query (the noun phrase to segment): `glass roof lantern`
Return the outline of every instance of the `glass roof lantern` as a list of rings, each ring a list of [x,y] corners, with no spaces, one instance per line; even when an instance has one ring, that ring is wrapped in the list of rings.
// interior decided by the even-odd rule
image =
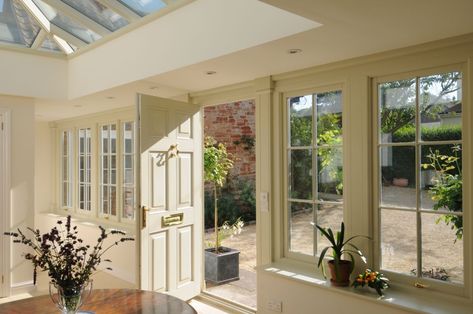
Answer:
[[[133,23],[143,17],[158,11],[179,0],[0,0],[0,44],[20,47],[55,53],[62,53],[69,54],[110,34]]]

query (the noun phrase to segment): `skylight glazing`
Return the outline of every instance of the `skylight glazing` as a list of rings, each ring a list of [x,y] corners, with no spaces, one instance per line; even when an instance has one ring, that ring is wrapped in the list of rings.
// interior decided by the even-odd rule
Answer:
[[[118,0],[118,1],[132,10],[141,16],[144,16],[156,11],[158,11],[165,7],[170,3],[176,1],[174,0]]]
[[[39,32],[40,28],[30,16],[16,0],[0,0],[0,41],[13,44],[18,44],[29,47],[31,46]]]
[[[82,26],[65,15],[59,12],[54,8],[41,0],[33,0],[33,1],[47,18],[51,23],[55,25],[78,38],[84,42],[89,44],[101,38],[101,36],[93,31]]]
[[[41,50],[48,51],[60,52],[61,50],[56,43],[52,40],[48,38],[46,38],[43,42],[39,49]]]
[[[115,12],[105,6],[99,2],[95,0],[83,0],[79,1],[75,0],[61,0],[65,3],[74,9],[78,11],[89,18],[103,26],[111,31],[115,31],[129,24],[124,18]]]
[[[0,45],[14,45],[49,52],[69,54],[139,20],[142,17],[162,9],[181,0],[0,0]]]

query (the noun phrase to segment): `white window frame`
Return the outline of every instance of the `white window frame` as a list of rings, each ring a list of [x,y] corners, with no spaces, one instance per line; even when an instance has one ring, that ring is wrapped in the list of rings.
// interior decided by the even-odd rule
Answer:
[[[79,118],[55,122],[56,130],[56,149],[55,147],[57,161],[56,184],[56,207],[55,212],[62,215],[71,215],[77,218],[85,221],[98,223],[104,225],[121,228],[128,230],[133,230],[135,224],[137,200],[136,195],[137,191],[136,146],[137,137],[136,128],[136,122],[134,118],[134,108],[123,108]],[[117,170],[116,185],[117,193],[116,197],[117,207],[117,216],[103,215],[100,210],[101,178],[101,153],[100,132],[102,125],[115,124],[117,131],[116,156]],[[123,129],[124,123],[133,122],[133,128],[134,141],[133,152],[134,182],[133,186],[135,195],[134,204],[134,218],[129,218],[123,217],[123,175],[124,170],[122,166],[124,162],[123,148],[124,144],[123,134]],[[79,208],[79,129],[91,128],[91,191],[90,195],[91,199],[91,210],[87,211]],[[61,206],[62,202],[62,150],[62,131],[71,130],[72,134],[73,151],[72,166],[73,179],[72,198],[72,208],[64,208]]]
[[[346,216],[345,199],[345,192],[343,193],[342,202],[330,202],[320,201],[315,199],[317,186],[316,175],[312,174],[312,189],[313,191],[312,200],[297,200],[289,198],[289,152],[292,150],[289,141],[289,134],[290,132],[288,98],[312,94],[313,95],[336,91],[341,91],[342,97],[342,121],[345,121],[346,109],[345,91],[343,84],[333,84],[328,86],[308,88],[294,91],[284,92],[281,99],[283,115],[283,122],[284,130],[282,147],[284,151],[283,156],[283,186],[284,190],[283,205],[283,223],[284,227],[283,238],[283,257],[287,259],[305,262],[315,265],[318,257],[317,252],[317,240],[319,235],[314,227],[313,246],[314,255],[310,256],[302,253],[290,251],[290,210],[289,205],[291,201],[312,204],[313,212],[318,204],[336,204],[342,207],[344,220]],[[316,148],[319,148],[314,137],[317,124],[313,119],[312,124],[312,131],[313,141],[311,146],[297,147],[300,148],[310,148],[312,151],[312,166],[317,160]],[[342,123],[342,143],[340,147],[342,151],[343,169],[345,168],[345,162],[346,142],[344,135],[345,123]],[[346,181],[345,169],[343,175],[343,182]],[[315,101],[312,106],[316,106]]]
[[[378,138],[379,124],[378,117],[379,113],[378,94],[378,85],[383,83],[406,79],[409,79],[451,72],[462,72],[462,86],[464,87],[462,91],[462,140],[458,141],[462,146],[462,163],[463,173],[468,174],[471,170],[471,158],[464,158],[472,151],[468,145],[470,142],[470,134],[472,130],[466,119],[471,115],[471,105],[468,100],[468,89],[469,85],[467,72],[463,65],[451,65],[453,66],[436,67],[431,69],[420,71],[413,71],[400,74],[382,76],[372,79],[372,143],[373,168],[372,172],[373,192],[373,225],[374,237],[373,264],[375,269],[381,269],[381,231],[380,208],[379,204],[380,196],[379,160],[378,151],[379,145]],[[393,281],[408,286],[419,286],[427,290],[435,291],[447,294],[465,297],[469,295],[469,282],[471,267],[469,257],[471,253],[469,249],[469,240],[471,232],[469,223],[471,212],[468,210],[471,196],[467,194],[470,191],[468,175],[463,176],[463,225],[464,229],[463,240],[463,268],[464,280],[463,284],[442,281],[428,278],[397,273],[392,271],[382,269],[381,271]],[[418,145],[417,137],[414,145]],[[418,237],[417,242],[422,241]],[[420,171],[416,167],[416,172]],[[416,209],[416,214],[420,211]],[[418,91],[418,85],[415,90]]]
[[[119,154],[120,156],[119,160],[123,171],[119,171],[120,176],[119,187],[120,193],[119,191],[120,198],[119,202],[120,206],[120,219],[123,221],[133,222],[136,218],[137,198],[137,180],[136,157],[136,144],[137,140],[136,127],[136,121],[132,120],[125,120],[120,122],[120,129],[121,131],[119,135],[120,139],[120,144],[121,149]],[[125,188],[133,188],[133,217],[129,218],[124,216],[125,206]],[[131,154],[132,158],[133,180],[133,184],[129,184],[125,183],[125,170],[126,156]],[[125,125],[131,123],[132,127],[132,153],[126,153],[125,134]]]
[[[75,170],[77,171],[76,188],[77,197],[76,206],[77,212],[87,215],[93,215],[95,206],[93,199],[94,199],[94,192],[92,186],[94,181],[93,174],[93,169],[94,135],[95,133],[93,128],[88,126],[78,127],[76,132],[77,144],[76,161],[77,166]],[[80,205],[81,200],[80,195],[80,189],[82,183],[85,187],[90,186],[90,193],[88,193],[86,188],[84,193],[85,197],[84,202],[90,202],[90,209],[88,209],[86,204],[82,209]],[[87,139],[87,129],[90,133],[90,143],[89,146],[86,139],[84,146],[84,153],[81,152],[80,145],[80,132],[85,129],[85,136]],[[80,163],[80,158],[82,154],[84,154],[85,160],[85,181],[81,183],[80,170],[81,172]],[[89,169],[90,175],[87,174],[87,169]],[[91,156],[90,157],[90,164],[87,157]],[[90,146],[90,149],[87,148]]]
[[[75,178],[74,171],[74,152],[75,154],[74,145],[74,130],[69,129],[65,129],[60,131],[60,161],[61,165],[60,172],[60,181],[61,185],[60,190],[60,208],[67,211],[73,209],[74,205],[74,182]],[[68,138],[68,142],[67,155],[64,155],[64,133],[66,133]],[[63,192],[64,184],[68,184],[68,199],[65,205],[64,196]],[[64,179],[64,159],[67,158],[67,180]]]
[[[112,122],[98,125],[97,139],[99,143],[98,148],[98,174],[99,179],[98,186],[98,208],[99,216],[106,219],[113,219],[117,222],[120,214],[119,195],[119,177],[118,172],[120,150],[119,149],[119,138],[121,134],[117,120]],[[102,130],[104,126],[108,126],[108,152],[104,155],[103,150]],[[104,184],[103,175],[103,160],[104,156],[108,156],[108,183]],[[110,134],[112,125],[115,126],[116,138],[115,149],[115,153],[112,154],[111,149],[111,139]],[[112,200],[110,191],[113,186],[115,189],[115,197],[116,211],[114,216],[111,212],[111,202]],[[104,211],[103,204],[103,188],[107,185],[108,193],[108,202],[107,200],[108,207],[107,212]],[[111,184],[111,157],[115,155],[115,184]]]

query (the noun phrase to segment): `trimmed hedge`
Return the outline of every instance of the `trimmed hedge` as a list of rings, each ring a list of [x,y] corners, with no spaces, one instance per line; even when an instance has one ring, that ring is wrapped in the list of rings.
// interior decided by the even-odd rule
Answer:
[[[395,177],[398,178],[407,178],[411,187],[415,187],[415,149],[411,146],[394,146],[392,150],[393,163],[392,168],[388,167],[383,167],[383,176],[386,180],[390,180]],[[423,127],[422,131],[423,141],[439,141],[460,140],[462,135],[461,128],[460,126],[441,126],[429,128]],[[405,127],[393,133],[392,142],[396,143],[409,142],[413,142],[415,139],[415,127]],[[427,145],[422,147],[422,155],[421,163],[429,163],[427,156],[430,148],[433,151],[438,150],[441,155],[452,155],[451,145]]]

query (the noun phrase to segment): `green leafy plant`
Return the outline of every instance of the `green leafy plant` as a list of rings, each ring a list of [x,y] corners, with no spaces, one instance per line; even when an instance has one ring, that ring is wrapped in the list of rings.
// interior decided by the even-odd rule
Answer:
[[[215,244],[214,249],[217,254],[219,251],[219,238],[218,215],[218,194],[219,190],[225,184],[228,173],[232,169],[234,164],[229,153],[227,151],[226,146],[222,143],[218,143],[213,137],[206,137],[204,141],[204,178],[206,182],[210,182],[213,186],[214,198],[214,222]]]
[[[330,257],[334,260],[335,271],[338,275],[339,271],[340,263],[344,254],[349,256],[351,261],[351,266],[350,273],[353,271],[355,264],[354,254],[360,257],[365,264],[366,262],[366,258],[358,247],[350,242],[357,238],[362,237],[369,239],[370,238],[365,236],[359,235],[353,236],[345,240],[345,226],[343,222],[341,224],[340,231],[334,233],[331,228],[324,228],[312,222],[310,223],[317,228],[325,238],[329,241],[331,245],[324,248],[321,252],[318,262],[318,267],[323,266],[323,261],[326,254],[329,249],[332,249]],[[324,273],[325,276],[325,270]]]
[[[230,237],[232,237],[241,233],[243,229],[244,225],[243,219],[242,221],[239,217],[233,224],[231,224],[227,221],[225,221],[219,229],[218,232],[218,236],[216,246],[221,247],[222,242],[226,239]],[[212,241],[207,241],[206,243],[206,247],[210,248],[215,247],[215,243]]]
[[[356,287],[363,287],[366,285],[371,288],[375,289],[379,296],[383,296],[383,290],[389,288],[389,279],[382,274],[376,271],[372,271],[371,269],[366,269],[364,273],[359,274],[351,286]]]
[[[446,155],[442,154],[437,150],[430,149],[430,153],[428,156],[429,162],[422,165],[424,169],[433,169],[435,172],[434,185],[428,189],[432,199],[435,203],[433,207],[434,210],[446,209],[452,212],[462,212],[462,171],[460,163],[460,158],[461,146],[455,145],[452,149],[453,155]],[[463,217],[460,215],[455,215],[443,214],[436,222],[444,221],[448,225],[450,225],[452,230],[455,230],[456,237],[455,241],[462,239],[463,233]]]

